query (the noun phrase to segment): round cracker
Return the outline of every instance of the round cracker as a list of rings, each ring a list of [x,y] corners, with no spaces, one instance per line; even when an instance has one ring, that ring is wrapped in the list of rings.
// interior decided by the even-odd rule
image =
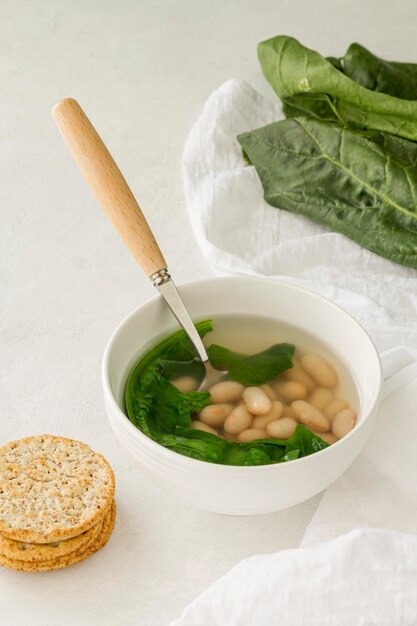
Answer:
[[[0,533],[9,538],[30,543],[50,543],[77,536],[97,524],[109,507],[114,497],[115,485],[113,472],[109,464],[102,455],[91,450],[87,445],[77,441],[51,435],[43,435],[26,438],[11,442],[0,448]]]
[[[72,553],[86,546],[98,536],[102,527],[103,519],[80,535],[72,538],[51,543],[41,544],[22,542],[6,537],[0,534],[0,554],[10,559],[24,561],[28,562],[35,561],[49,560]]]
[[[114,501],[101,522],[101,531],[97,537],[87,545],[72,553],[67,555],[48,560],[28,562],[12,559],[0,554],[0,564],[15,571],[36,572],[53,570],[67,567],[80,562],[84,560],[104,546],[107,542],[113,530],[115,520],[116,508]]]

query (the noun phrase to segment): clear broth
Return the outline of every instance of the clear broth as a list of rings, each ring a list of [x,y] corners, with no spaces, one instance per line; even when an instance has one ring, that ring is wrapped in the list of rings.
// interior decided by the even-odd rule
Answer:
[[[332,389],[336,398],[342,398],[358,413],[358,422],[360,418],[360,400],[353,374],[345,363],[341,355],[332,347],[322,339],[303,331],[296,327],[268,317],[242,314],[215,316],[214,321],[214,330],[206,335],[204,342],[205,346],[215,343],[234,351],[246,354],[253,354],[266,349],[274,344],[284,342],[296,345],[295,357],[298,359],[305,354],[316,354],[325,358],[332,364],[338,373],[339,379],[338,385]]]

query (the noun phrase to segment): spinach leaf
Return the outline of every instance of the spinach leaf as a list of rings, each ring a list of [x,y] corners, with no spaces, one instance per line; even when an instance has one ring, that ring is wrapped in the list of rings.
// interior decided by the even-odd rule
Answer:
[[[331,57],[326,57],[326,60],[330,63],[337,69],[342,72],[343,72],[343,70],[342,59],[336,58],[337,57],[333,57],[329,56]]]
[[[327,94],[303,93],[294,96],[282,98],[282,104],[283,112],[286,117],[310,116],[320,120],[344,123],[337,111],[332,99]]]
[[[128,384],[126,402],[129,417],[134,424],[140,427],[145,434],[154,438],[159,433],[169,433],[174,431],[177,426],[189,427],[191,423],[190,413],[201,410],[210,400],[210,394],[206,392],[200,392],[182,393],[162,375],[160,366],[157,364],[146,371],[140,380],[134,380],[134,387]]]
[[[287,440],[286,445],[285,456],[280,460],[283,461],[292,460],[295,458],[307,456],[328,447],[329,445],[317,435],[311,432],[305,425],[298,424],[293,435]]]
[[[223,464],[234,465],[253,465],[278,463],[285,453],[285,442],[278,440],[266,440],[260,439],[244,444],[230,442],[228,447],[225,452]]]
[[[285,450],[285,442],[272,441],[241,444],[227,441],[215,435],[190,428],[191,414],[200,410],[210,401],[209,392],[200,392],[182,393],[166,379],[191,372],[195,374],[196,361],[192,345],[182,330],[162,341],[143,356],[133,369],[128,379],[125,396],[126,408],[129,419],[148,436],[167,448],[179,453],[202,461],[235,465],[252,465],[278,462]],[[201,336],[212,330],[212,321],[206,321],[195,324]]]
[[[156,440],[162,445],[178,453],[203,461],[217,463],[223,463],[226,452],[229,447],[230,442],[210,433],[189,428],[184,428],[177,426],[172,434],[165,433],[157,435]]]
[[[311,118],[298,117],[274,123],[262,128],[240,135],[238,139],[246,155],[255,167],[262,182],[266,201],[274,206],[307,216],[347,236],[370,250],[399,263],[417,268],[417,144],[400,137],[371,131],[364,133]]]
[[[350,78],[362,86],[376,92],[380,92],[408,100],[417,100],[417,64],[411,63],[390,62],[377,57],[364,47],[357,43],[352,43],[345,56],[340,60],[340,64],[343,68],[344,73]]]
[[[193,351],[184,332],[181,331],[165,339],[143,357],[133,369],[128,379],[125,396],[128,418],[148,436],[160,444],[180,454],[203,461],[230,465],[251,466],[285,462],[310,453],[308,435],[298,435],[304,440],[300,443],[294,436],[289,441],[274,439],[261,439],[246,443],[237,443],[228,441],[216,435],[191,428],[191,415],[201,410],[210,400],[210,393],[203,392],[182,393],[166,379],[165,374],[177,373],[181,362],[181,357],[186,359],[185,365],[189,366]],[[295,347],[282,343],[282,347],[275,355],[279,354],[282,364],[289,360],[291,368],[291,357]],[[212,323],[208,321],[196,325],[201,335],[212,329]],[[249,358],[243,355],[236,355],[236,362]],[[270,355],[267,355],[265,363],[259,365],[265,368]]]
[[[174,360],[160,359],[159,362],[163,376],[171,381],[185,376],[189,376],[195,379],[199,383],[203,380],[205,373],[204,366],[199,358],[194,358],[194,359],[182,361],[178,360]]]
[[[384,131],[417,141],[417,101],[402,99],[385,93],[373,91],[363,86],[335,67],[333,58],[330,62],[317,52],[305,47],[294,38],[285,36],[278,36],[258,44],[258,56],[265,76],[279,97],[283,99],[305,93],[327,94],[337,117],[344,123],[362,128]],[[345,63],[341,64],[346,72]]]
[[[173,379],[177,377],[178,371],[174,371],[174,366],[167,363],[170,361],[181,361],[191,363],[196,361],[195,370],[189,375],[194,375],[199,383],[204,378],[205,372],[203,364],[196,359],[194,347],[183,330],[179,330],[161,341],[141,358],[132,370],[127,381],[126,394],[126,404],[128,412],[131,399],[135,394],[135,386],[139,385],[141,376],[146,371],[149,366],[154,364],[159,360],[163,370],[170,374],[168,378]],[[202,338],[209,332],[213,330],[213,324],[211,319],[195,323],[198,333]],[[183,369],[181,375],[185,375]]]
[[[300,450],[298,449],[292,449],[285,453],[281,459],[280,458],[280,462],[287,462],[293,460],[294,460],[300,457]]]
[[[215,344],[212,344],[208,349],[208,354],[211,365],[218,370],[227,370],[229,379],[235,381],[240,382],[246,385],[259,385],[271,380],[277,375],[292,367],[293,363],[292,359],[295,350],[295,346],[291,344],[282,343],[273,345],[273,346],[259,353],[252,355],[246,355],[237,353]]]
[[[271,463],[271,459],[265,452],[258,448],[252,447],[248,452],[245,460],[243,465],[248,466],[263,465]]]

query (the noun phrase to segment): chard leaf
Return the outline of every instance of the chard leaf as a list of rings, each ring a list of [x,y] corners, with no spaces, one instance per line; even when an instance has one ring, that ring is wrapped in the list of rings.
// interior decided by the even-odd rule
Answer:
[[[295,345],[284,343],[272,345],[274,346],[254,355],[246,355],[237,353],[215,344],[212,344],[208,349],[208,354],[211,365],[218,370],[228,370],[228,379],[248,385],[257,385],[262,384],[271,380],[277,375],[292,367],[293,363],[292,359],[295,349]]]
[[[344,73],[350,78],[362,86],[372,91],[385,93],[395,97],[410,100],[417,100],[417,64],[413,63],[404,63],[387,61],[376,56],[364,47],[357,43],[352,43],[345,56],[340,60]]]
[[[298,424],[293,435],[287,440],[286,445],[285,454],[282,458],[281,461],[293,460],[295,458],[307,456],[328,447],[329,445],[317,435],[311,432],[305,425]]]
[[[265,199],[271,205],[304,215],[347,236],[375,253],[402,264],[417,268],[417,144],[400,137],[378,132],[361,132],[311,118],[299,117],[277,122],[239,136],[238,140],[257,172],[263,184]]]
[[[417,141],[417,101],[399,98],[388,94],[367,89],[334,66],[334,62],[326,59],[317,52],[305,47],[294,38],[286,36],[278,36],[258,44],[258,56],[265,76],[281,100],[304,93],[327,94],[338,117],[345,123],[362,128],[384,131]]]

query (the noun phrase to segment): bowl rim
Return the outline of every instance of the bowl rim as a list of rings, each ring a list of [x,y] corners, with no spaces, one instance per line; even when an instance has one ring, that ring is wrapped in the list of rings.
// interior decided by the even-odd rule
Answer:
[[[328,298],[308,288],[299,286],[287,281],[255,276],[222,276],[190,281],[177,286],[180,291],[209,283],[230,282],[237,282],[246,283],[254,281],[275,286],[279,284],[290,290],[306,293],[311,297],[319,300],[323,300],[330,306],[340,311],[354,323],[373,350],[378,368],[378,390],[366,415],[350,432],[337,442],[313,454],[293,460],[289,463],[275,463],[263,465],[246,466],[240,465],[236,466],[204,461],[183,455],[163,446],[149,437],[133,424],[125,413],[120,408],[112,392],[109,377],[109,360],[112,349],[125,325],[142,310],[152,307],[156,301],[162,298],[158,293],[134,309],[124,318],[118,324],[108,340],[102,357],[101,376],[104,395],[117,419],[122,422],[132,434],[136,438],[162,458],[190,468],[190,469],[200,467],[203,462],[205,467],[220,468],[230,473],[238,473],[243,470],[253,472],[257,470],[261,472],[277,471],[277,467],[287,467],[295,463],[298,467],[303,463],[307,463],[318,456],[323,458],[324,454],[333,454],[335,449],[339,450],[344,446],[348,445],[377,408],[381,394],[383,379],[383,374],[381,358],[374,342],[368,333],[358,321],[345,309]]]

